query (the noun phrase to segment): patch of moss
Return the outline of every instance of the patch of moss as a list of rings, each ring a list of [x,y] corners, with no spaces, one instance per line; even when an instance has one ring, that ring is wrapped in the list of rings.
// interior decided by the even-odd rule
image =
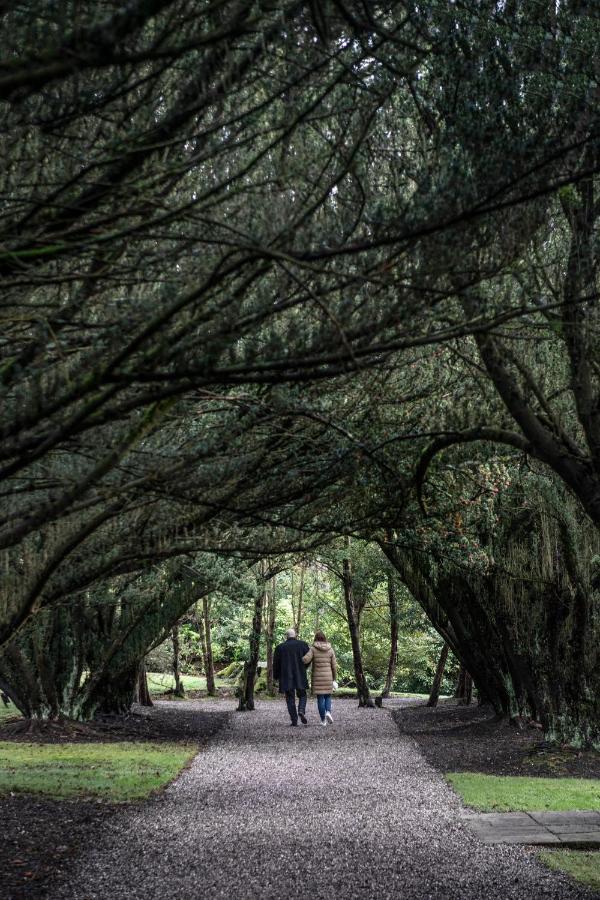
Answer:
[[[0,724],[1,724],[12,719],[16,719],[21,718],[21,714],[17,708],[11,703],[6,707],[3,702],[0,702]]]

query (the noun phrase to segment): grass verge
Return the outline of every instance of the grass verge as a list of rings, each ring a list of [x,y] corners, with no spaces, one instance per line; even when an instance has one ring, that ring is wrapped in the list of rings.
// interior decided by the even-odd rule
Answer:
[[[544,811],[587,810],[600,808],[600,779],[524,777],[510,776],[495,776],[476,773],[450,773],[445,776],[455,790],[461,795],[466,804],[484,812],[527,811]]]
[[[577,881],[600,892],[600,851],[555,850],[538,852],[539,859],[551,868],[560,871],[565,872]]]
[[[45,744],[4,742],[0,743],[0,794],[23,792],[47,796],[55,799],[94,798],[115,802],[120,802],[144,799],[153,792],[169,783],[197,752],[196,747],[167,744],[133,743]]]

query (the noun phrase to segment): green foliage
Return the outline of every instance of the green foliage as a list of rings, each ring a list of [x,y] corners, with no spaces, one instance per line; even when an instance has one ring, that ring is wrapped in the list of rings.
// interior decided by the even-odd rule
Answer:
[[[554,811],[600,809],[600,779],[523,777],[511,776],[494,776],[475,773],[448,773],[446,778],[467,804],[482,811]]]
[[[552,869],[565,872],[578,882],[600,892],[600,851],[589,851],[559,849],[555,850],[545,850],[538,853],[538,858]]]
[[[124,743],[81,743],[53,744],[0,742],[0,793],[26,793],[39,794],[58,799],[95,798],[113,802],[120,802],[144,799],[170,782],[193,757],[197,751],[195,747],[178,744]]]
[[[35,715],[93,715],[108,699],[122,711],[132,699],[138,663],[193,602],[164,560],[222,551],[246,562],[286,558],[278,583],[276,642],[294,617],[293,554],[309,561],[302,633],[324,628],[338,651],[341,680],[351,683],[353,666],[336,572],[344,551],[337,535],[349,535],[367,680],[377,689],[386,671],[385,570],[376,544],[392,529],[415,598],[485,687],[499,712],[540,714],[549,737],[582,743],[599,742],[597,573],[589,578],[590,537],[581,519],[561,520],[574,540],[549,534],[559,510],[528,507],[524,494],[542,495],[540,480],[522,474],[534,456],[576,493],[582,510],[599,523],[596,253],[598,227],[596,101],[598,31],[584,4],[513,4],[482,11],[481,2],[402,4],[290,4],[198,3],[193,16],[184,0],[107,14],[99,31],[98,3],[50,4],[41,18],[35,3],[2,4],[0,42],[9,65],[0,75],[3,106],[0,253],[5,325],[0,349],[3,519],[0,642],[16,639],[0,673],[22,695],[29,666],[36,689],[19,706]],[[246,658],[253,580],[215,578],[214,653],[217,664]],[[403,592],[396,688],[427,690],[441,640]],[[198,631],[189,620],[182,624],[182,666],[191,676],[199,673]],[[561,691],[550,690],[546,649],[563,660]],[[429,516],[424,520],[412,490],[416,471]],[[169,653],[156,649],[150,664],[168,673]],[[526,677],[507,671],[507,660],[516,658]],[[492,440],[511,448],[502,454],[489,448]],[[442,690],[448,690],[455,670],[451,662]],[[530,513],[525,536],[516,519]]]

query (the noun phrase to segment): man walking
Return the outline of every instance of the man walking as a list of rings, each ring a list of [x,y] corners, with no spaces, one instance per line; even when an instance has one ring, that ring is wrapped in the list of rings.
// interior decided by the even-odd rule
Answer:
[[[296,638],[296,631],[291,627],[286,633],[286,640],[275,648],[273,660],[273,676],[279,683],[279,693],[284,693],[288,710],[291,720],[291,726],[297,726],[299,717],[305,726],[307,722],[305,712],[306,708],[308,681],[306,673],[306,667],[301,658],[309,652],[308,644]],[[298,708],[296,708],[296,692],[298,697]]]

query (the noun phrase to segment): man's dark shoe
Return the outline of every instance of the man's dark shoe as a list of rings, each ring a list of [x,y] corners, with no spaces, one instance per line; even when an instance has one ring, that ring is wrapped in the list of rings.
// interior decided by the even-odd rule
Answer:
[[[303,724],[306,725],[307,725],[307,719],[305,714],[301,712],[299,712],[299,717]]]
[[[293,727],[298,725],[297,721],[290,723],[290,727]]]

